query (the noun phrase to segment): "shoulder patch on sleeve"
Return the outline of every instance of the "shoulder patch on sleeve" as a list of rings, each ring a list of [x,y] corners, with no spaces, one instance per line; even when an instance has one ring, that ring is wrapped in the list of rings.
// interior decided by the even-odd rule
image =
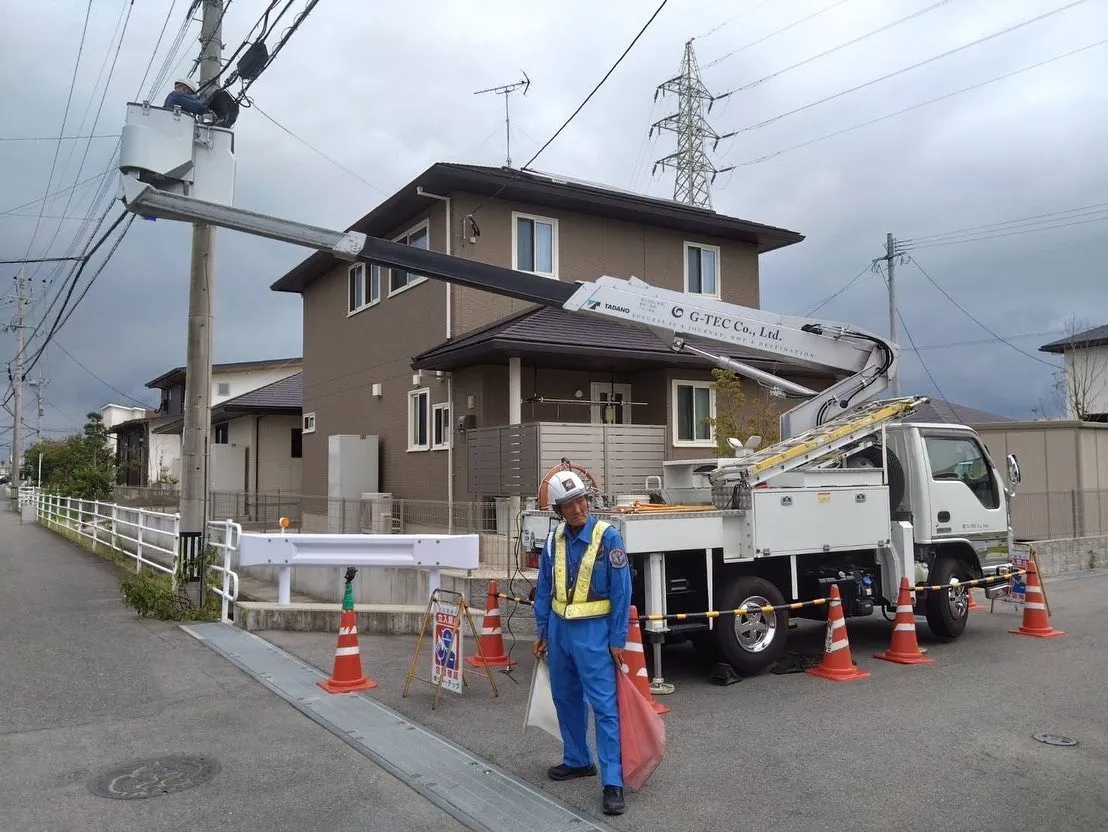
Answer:
[[[609,550],[608,557],[610,565],[615,568],[622,568],[627,566],[628,562],[627,554],[623,548],[619,547],[614,547]]]

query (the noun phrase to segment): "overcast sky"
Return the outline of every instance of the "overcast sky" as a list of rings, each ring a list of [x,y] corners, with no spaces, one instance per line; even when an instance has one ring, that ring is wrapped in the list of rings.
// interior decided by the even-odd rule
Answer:
[[[1103,2],[956,0],[794,69],[795,64],[935,4],[937,0],[671,0],[615,73],[533,167],[662,196],[672,196],[672,173],[651,174],[652,161],[675,149],[671,134],[647,141],[648,124],[673,111],[673,97],[654,99],[655,86],[678,71],[685,40],[694,42],[704,81],[715,95],[771,77],[716,103],[709,119],[718,132],[742,131],[719,145],[714,164],[738,167],[717,177],[713,194],[717,211],[802,232],[806,241],[762,258],[762,307],[802,314],[848,283],[883,252],[887,231],[902,239],[932,237],[896,267],[898,305],[919,353],[900,326],[902,392],[934,395],[1023,419],[1050,390],[1052,358],[1036,348],[1063,333],[1072,315],[1093,325],[1108,322],[1104,266],[1108,211],[1058,214],[1057,219],[951,237],[931,236],[1103,203],[1108,189],[1104,150],[1108,43],[825,140],[813,141],[1097,42],[1108,30],[1108,9]],[[361,178],[340,169],[248,108],[237,123],[237,205],[329,227],[344,227],[436,160],[504,164],[503,100],[473,91],[530,76],[530,93],[512,98],[514,165],[528,160],[591,90],[657,6],[656,0],[561,0],[557,3],[324,0],[249,92],[260,109]],[[190,228],[182,223],[138,221],[30,375],[47,377],[45,427],[56,435],[108,402],[158,404],[145,382],[184,361]],[[165,71],[159,75],[185,17],[187,0],[134,2],[101,110],[101,100],[129,0],[93,2],[64,134],[119,134],[126,101],[134,98],[171,5],[164,37],[141,90],[160,101],[197,54],[198,21],[191,24]],[[216,362],[300,355],[301,299],[267,288],[307,250],[221,230],[216,243]],[[83,0],[51,0],[9,7],[0,43],[8,65],[27,68],[0,103],[0,139],[59,136],[87,5]],[[22,258],[39,222],[30,256],[62,256],[90,235],[105,202],[92,203],[102,178],[49,200],[38,218],[58,141],[0,141],[0,259]],[[882,277],[868,273],[816,314],[888,333],[887,295]],[[58,191],[109,169],[116,142],[110,138],[62,142],[49,191]],[[225,55],[236,48],[267,4],[262,0],[234,0],[224,18]],[[1073,7],[914,69],[781,118],[777,117],[1069,4]],[[63,282],[66,268],[32,267],[36,294],[29,325],[37,325]],[[2,267],[0,324],[13,312],[14,267]],[[0,357],[12,359],[16,339],[0,334]],[[929,282],[925,272],[977,320],[977,324]],[[278,34],[305,5],[298,0],[278,26]],[[25,418],[34,423],[33,394]]]

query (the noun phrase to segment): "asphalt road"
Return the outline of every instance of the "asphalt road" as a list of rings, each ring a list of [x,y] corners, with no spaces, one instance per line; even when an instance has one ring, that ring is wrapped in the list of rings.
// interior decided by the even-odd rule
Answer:
[[[663,669],[678,691],[666,697],[667,758],[641,793],[629,793],[627,814],[604,820],[616,828],[695,831],[740,828],[795,830],[891,829],[900,832],[1017,832],[1057,828],[1101,829],[1108,812],[1108,713],[1103,706],[1108,667],[1108,572],[1047,582],[1055,627],[1067,633],[1062,639],[1040,640],[1008,634],[1020,621],[1014,607],[997,604],[997,613],[975,612],[964,637],[950,644],[934,642],[923,619],[916,621],[920,642],[937,662],[934,666],[902,666],[875,660],[872,653],[887,648],[892,626],[879,616],[848,621],[853,658],[873,676],[863,681],[832,683],[803,674],[765,674],[725,688],[711,685],[689,649],[667,650]],[[523,735],[522,724],[532,665],[528,642],[518,642],[513,654],[519,663],[512,677],[493,673],[500,695],[494,699],[487,680],[475,672],[463,697],[446,693],[437,710],[431,711],[432,689],[416,681],[406,700],[401,695],[415,637],[360,636],[364,670],[381,685],[368,694],[599,818],[599,786],[595,780],[554,783],[545,778],[545,767],[560,760],[560,743],[533,728]],[[330,669],[336,637],[323,634],[266,631],[262,636],[324,670]],[[790,650],[821,652],[824,627],[805,621],[790,639]],[[1032,739],[1039,732],[1077,738],[1076,747],[1052,747]],[[429,676],[430,652],[425,641],[417,672]]]
[[[392,830],[461,830],[463,826],[172,624],[139,619],[121,603],[117,568],[44,529],[20,525],[18,516],[0,509],[0,830],[90,832],[129,830],[290,830],[367,829]],[[221,770],[211,781],[186,790],[135,801],[93,796],[87,784],[103,770],[131,761],[179,754],[200,755],[216,760]]]

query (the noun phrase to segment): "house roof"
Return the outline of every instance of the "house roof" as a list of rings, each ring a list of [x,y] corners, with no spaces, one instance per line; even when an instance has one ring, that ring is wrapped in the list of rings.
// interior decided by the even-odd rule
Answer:
[[[419,212],[426,210],[429,198],[418,194],[417,187],[444,196],[458,191],[487,197],[497,196],[503,199],[678,230],[688,233],[751,243],[760,254],[800,242],[805,238],[796,232],[724,215],[712,210],[552,174],[506,168],[439,162],[431,166],[348,228],[373,236],[389,235]],[[328,252],[317,252],[302,261],[271,285],[274,291],[298,292],[333,269],[340,261]]]
[[[110,434],[117,434],[131,431],[137,428],[149,425],[154,432],[158,432],[157,428],[160,423],[165,423],[173,420],[175,418],[164,415],[157,411],[147,410],[147,416],[124,421],[107,428],[106,431]]]
[[[538,307],[519,312],[459,338],[444,342],[413,357],[411,368],[419,370],[452,370],[484,363],[505,363],[510,356],[526,356],[534,366],[563,367],[570,365],[582,369],[644,369],[648,367],[676,366],[707,367],[705,360],[694,355],[674,353],[666,343],[650,332],[618,322],[569,312],[553,307]],[[756,354],[733,350],[726,353],[732,357],[771,369],[781,364]],[[687,338],[688,344],[719,353],[721,345],[698,338]],[[806,375],[828,375],[825,371],[800,366],[790,360],[788,367],[794,372],[801,368]]]
[[[921,406],[910,416],[903,421],[913,423],[937,423],[971,425],[1004,422],[1015,422],[1011,418],[977,409],[964,405],[947,401],[942,399],[931,397],[929,401]]]
[[[1040,347],[1040,351],[1056,354],[1062,354],[1068,349],[1108,346],[1108,323],[1052,342]]]
[[[301,366],[302,361],[301,357],[274,359],[216,364],[212,364],[212,373],[219,373]],[[186,375],[186,367],[177,367],[146,383],[147,388],[163,388],[184,383]]]
[[[298,372],[292,375],[225,401],[213,407],[211,411],[211,423],[216,424],[245,414],[299,414],[302,409],[302,373]],[[176,417],[170,421],[154,429],[155,433],[180,433],[183,427],[183,418]]]

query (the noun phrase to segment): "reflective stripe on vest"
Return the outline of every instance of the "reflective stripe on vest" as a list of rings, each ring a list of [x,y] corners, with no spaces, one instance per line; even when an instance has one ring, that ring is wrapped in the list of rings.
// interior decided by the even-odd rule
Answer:
[[[591,587],[593,569],[603,536],[611,524],[598,520],[593,529],[589,546],[582,557],[572,596],[572,602],[567,597],[567,549],[565,537],[565,522],[560,524],[555,534],[554,561],[553,567],[555,591],[555,596],[552,601],[552,610],[564,619],[577,619],[601,617],[610,613],[611,605],[610,599],[588,600]]]

